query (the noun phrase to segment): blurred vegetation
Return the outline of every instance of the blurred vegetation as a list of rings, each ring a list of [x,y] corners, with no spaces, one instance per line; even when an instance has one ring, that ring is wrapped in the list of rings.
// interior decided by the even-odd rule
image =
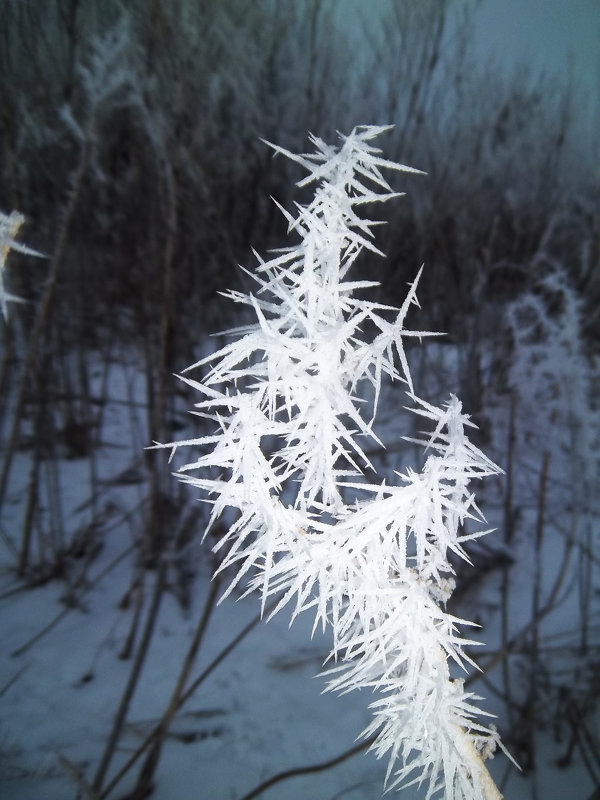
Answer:
[[[440,327],[462,340],[466,334],[462,318],[484,300],[504,299],[526,284],[532,259],[541,249],[561,262],[588,305],[587,325],[597,336],[599,299],[598,140],[577,128],[578,105],[587,101],[570,84],[474,60],[470,4],[381,2],[374,16],[362,5],[313,0],[301,3],[238,0],[97,2],[78,0],[19,3],[4,0],[0,5],[0,90],[2,94],[0,207],[18,209],[29,218],[29,241],[47,253],[52,253],[73,185],[73,174],[84,150],[85,169],[63,259],[56,312],[68,329],[81,324],[91,339],[104,324],[123,326],[126,318],[131,332],[146,329],[165,301],[196,330],[213,328],[228,311],[214,293],[239,281],[238,261],[249,267],[249,246],[261,251],[282,241],[283,222],[269,195],[288,206],[294,197],[289,165],[273,160],[261,137],[300,152],[306,145],[307,130],[327,140],[357,124],[392,123],[397,127],[384,145],[387,155],[425,170],[429,176],[408,182],[409,199],[395,206],[382,245],[388,257],[371,265],[386,295],[402,296],[404,283],[425,263],[424,307]],[[14,276],[25,296],[34,300],[45,277],[39,267],[24,267]],[[173,278],[168,299],[163,294],[165,252],[172,250]],[[189,341],[189,326],[179,325],[179,334]],[[68,312],[75,294],[78,314]],[[177,349],[185,359],[185,341]]]

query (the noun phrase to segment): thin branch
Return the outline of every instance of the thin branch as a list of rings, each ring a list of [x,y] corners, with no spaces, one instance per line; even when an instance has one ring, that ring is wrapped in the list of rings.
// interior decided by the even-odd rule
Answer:
[[[77,606],[73,605],[69,605],[60,612],[43,628],[26,642],[11,653],[11,657],[19,657],[44,636],[48,633],[71,611]],[[98,584],[103,577],[104,577],[128,555],[135,549],[136,545],[132,544],[127,548],[118,556],[88,584],[82,592],[82,595],[88,592]]]
[[[252,800],[275,785],[284,781],[298,776],[320,772],[328,770],[342,763],[357,754],[365,750],[373,744],[377,737],[376,733],[364,741],[354,746],[335,757],[327,761],[315,764],[290,769],[277,774],[268,779],[243,796],[240,800]]]
[[[262,619],[262,614],[257,614],[229,643],[197,677],[179,699],[177,705],[178,711],[196,691],[196,690]],[[98,800],[105,800],[112,791],[154,741],[160,731],[160,722],[152,730],[99,795]],[[276,604],[276,600],[264,610],[267,615],[272,611]]]

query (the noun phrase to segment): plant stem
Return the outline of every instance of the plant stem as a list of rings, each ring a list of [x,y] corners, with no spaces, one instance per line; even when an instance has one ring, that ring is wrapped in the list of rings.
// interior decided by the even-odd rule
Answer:
[[[142,800],[150,794],[152,779],[158,765],[163,744],[172,721],[179,707],[179,702],[205,632],[215,604],[220,585],[220,580],[216,579],[211,582],[209,593],[205,603],[204,609],[180,671],[178,679],[162,718],[157,727],[150,750],[141,768],[137,783],[128,800]]]
[[[178,711],[196,691],[196,690],[221,663],[262,619],[262,614],[257,614],[229,643],[196,678],[178,700],[177,709]],[[159,723],[150,733],[110,782],[103,790],[98,800],[105,800],[112,791],[132,767],[154,740],[160,729]],[[276,600],[264,610],[267,616],[276,605]]]
[[[143,636],[141,641],[114,721],[112,730],[103,755],[92,784],[95,792],[100,793],[104,779],[116,747],[126,715],[142,669],[149,647],[157,618],[164,587],[166,572],[166,560],[161,559],[157,572],[151,605],[147,615]]]
[[[335,757],[327,761],[302,767],[293,768],[279,773],[264,781],[242,797],[240,800],[252,800],[273,786],[286,780],[302,775],[325,771],[334,767],[366,749],[373,744],[377,737],[376,733],[361,743],[354,746]]]
[[[23,414],[30,376],[39,350],[39,341],[43,330],[48,320],[58,281],[71,224],[75,211],[88,165],[87,146],[85,143],[82,147],[66,209],[51,263],[49,276],[35,318],[34,324],[30,335],[19,384],[11,427],[5,452],[6,453],[0,474],[0,506],[2,505],[9,479],[13,455],[16,450],[20,432],[20,425]],[[92,113],[86,142],[89,141],[93,124],[93,115]]]

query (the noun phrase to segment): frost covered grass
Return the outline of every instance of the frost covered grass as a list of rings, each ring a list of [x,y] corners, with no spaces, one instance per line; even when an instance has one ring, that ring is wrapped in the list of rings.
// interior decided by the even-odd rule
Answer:
[[[301,243],[276,252],[268,262],[258,257],[256,294],[229,291],[229,298],[252,309],[257,321],[229,332],[233,341],[189,369],[211,364],[202,382],[185,375],[182,379],[202,395],[195,412],[215,425],[210,435],[160,446],[201,448],[198,456],[178,469],[180,479],[204,491],[212,507],[210,529],[220,517],[230,523],[214,548],[222,556],[218,573],[232,575],[225,597],[246,577],[249,591],[261,592],[263,612],[271,596],[279,598],[272,615],[290,603],[293,620],[302,610],[314,612],[314,626],[332,630],[328,688],[341,693],[369,688],[380,696],[372,705],[374,719],[362,735],[377,734],[372,749],[389,759],[386,781],[388,789],[426,783],[428,798],[442,795],[448,800],[477,800],[501,797],[484,764],[500,742],[494,727],[481,724],[480,714],[460,678],[451,677],[451,662],[463,668],[472,663],[464,648],[475,643],[459,634],[461,621],[444,609],[454,587],[451,555],[468,560],[463,543],[486,533],[471,487],[473,480],[500,473],[499,468],[468,440],[467,431],[472,424],[455,396],[437,408],[416,396],[403,340],[433,334],[405,328],[407,313],[417,304],[417,275],[400,309],[358,298],[356,293],[375,284],[350,278],[350,271],[362,251],[380,254],[372,240],[375,221],[358,216],[362,206],[397,198],[382,170],[417,171],[382,158],[371,142],[385,127],[356,127],[337,149],[314,137],[315,153],[295,155],[273,145],[274,149],[299,163],[309,174],[298,186],[316,183],[314,199],[291,214],[281,209]],[[410,408],[434,429],[414,439],[426,452],[424,467],[397,473],[395,486],[379,480],[365,450],[365,442],[379,442],[372,428],[384,377],[405,383]]]

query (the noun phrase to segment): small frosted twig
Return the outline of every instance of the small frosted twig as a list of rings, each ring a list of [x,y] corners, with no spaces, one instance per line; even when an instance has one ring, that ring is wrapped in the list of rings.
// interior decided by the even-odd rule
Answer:
[[[16,241],[16,237],[20,228],[25,221],[25,217],[18,212],[14,211],[8,216],[0,212],[0,308],[5,319],[8,317],[8,313],[7,306],[8,302],[24,302],[23,300],[7,292],[4,286],[4,275],[6,260],[11,250],[25,254],[39,257],[43,257],[38,252]]]

